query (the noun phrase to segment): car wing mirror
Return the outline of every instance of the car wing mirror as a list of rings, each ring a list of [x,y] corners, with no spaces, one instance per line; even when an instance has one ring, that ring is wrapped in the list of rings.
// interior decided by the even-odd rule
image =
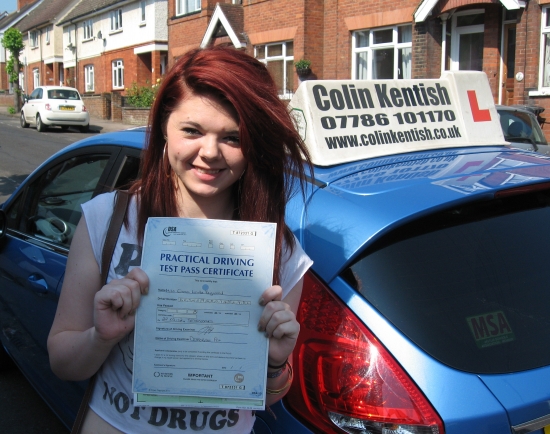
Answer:
[[[0,209],[0,240],[5,234],[6,226],[6,222],[7,218],[5,213],[3,209]]]

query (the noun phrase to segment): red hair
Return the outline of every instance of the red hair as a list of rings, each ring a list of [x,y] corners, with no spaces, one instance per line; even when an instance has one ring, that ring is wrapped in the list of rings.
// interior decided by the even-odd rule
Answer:
[[[227,46],[216,46],[208,48],[192,50],[179,59],[163,80],[150,113],[146,147],[142,158],[141,177],[131,188],[132,194],[139,191],[138,236],[142,241],[147,218],[151,216],[177,216],[176,190],[170,167],[163,156],[166,126],[169,117],[188,93],[213,95],[230,104],[238,114],[239,134],[242,153],[247,162],[245,173],[233,187],[236,213],[235,218],[241,220],[277,223],[277,229],[274,271],[274,283],[279,284],[283,238],[291,250],[294,246],[294,238],[284,220],[287,201],[295,190],[294,181],[298,179],[303,193],[305,179],[304,162],[312,169],[308,152],[295,128],[286,105],[278,96],[277,88],[264,64],[243,52]]]

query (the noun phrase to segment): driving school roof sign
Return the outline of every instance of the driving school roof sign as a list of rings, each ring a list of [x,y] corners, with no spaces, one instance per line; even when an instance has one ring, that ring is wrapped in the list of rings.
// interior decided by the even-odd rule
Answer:
[[[326,166],[369,158],[414,151],[440,148],[506,144],[503,135],[487,77],[484,72],[445,72],[440,79],[414,80],[331,80],[305,81],[299,87],[289,106],[297,127],[309,150],[315,165]]]

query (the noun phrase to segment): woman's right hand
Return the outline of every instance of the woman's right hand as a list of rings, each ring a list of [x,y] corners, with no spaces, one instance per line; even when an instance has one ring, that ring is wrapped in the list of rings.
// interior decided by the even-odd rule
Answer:
[[[123,279],[114,279],[104,286],[96,294],[94,298],[94,323],[96,336],[100,341],[107,342],[117,342],[133,330],[135,325],[135,313],[140,303],[141,296],[148,293],[149,283],[148,277],[142,269],[138,268],[133,268]]]

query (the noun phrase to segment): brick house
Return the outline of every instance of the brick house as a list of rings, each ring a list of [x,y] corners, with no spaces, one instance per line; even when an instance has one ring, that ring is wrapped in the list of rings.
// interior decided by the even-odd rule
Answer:
[[[139,86],[151,85],[165,73],[168,36],[166,27],[167,15],[167,0],[144,0],[140,1],[116,0],[81,0],[59,21],[58,26],[63,29],[62,37],[64,49],[63,56],[66,84],[77,88],[82,92],[98,93],[111,92],[123,93],[134,82]]]
[[[5,31],[10,28],[15,26],[38,6],[41,0],[18,0],[18,5],[17,10],[9,14],[5,12],[0,13],[0,39],[3,38]],[[12,93],[12,85],[9,81],[6,71],[6,62],[9,58],[9,53],[7,53],[3,46],[0,45],[0,90],[6,92]]]
[[[550,117],[550,0],[397,0],[393,1],[371,0],[306,0],[295,2],[287,0],[234,0],[230,3],[218,3],[214,0],[169,0],[168,11],[169,64],[190,48],[229,41],[267,64],[279,85],[281,96],[290,96],[302,79],[365,79],[438,78],[443,70],[483,70],[489,78],[495,103],[538,105],[545,107]],[[292,63],[303,58],[311,60],[311,74],[307,77],[298,77]],[[545,125],[545,133],[550,139],[550,125]]]
[[[25,93],[29,94],[40,85],[60,85],[64,82],[63,69],[62,29],[55,25],[60,17],[66,14],[75,0],[42,0],[36,7],[14,26],[21,31],[25,47],[20,57],[23,70],[20,79],[20,84]]]

